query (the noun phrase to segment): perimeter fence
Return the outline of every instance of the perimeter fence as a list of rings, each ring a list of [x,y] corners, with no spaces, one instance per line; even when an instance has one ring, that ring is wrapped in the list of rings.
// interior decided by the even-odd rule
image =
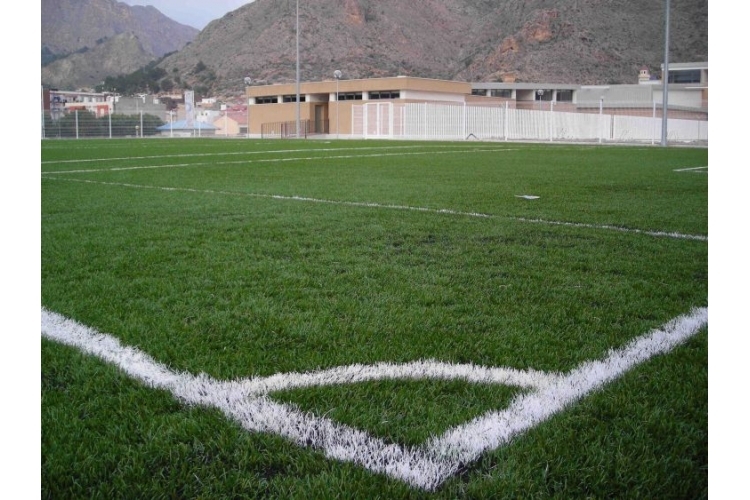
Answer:
[[[261,138],[293,138],[298,136],[297,129],[297,121],[285,121],[283,122],[262,123],[261,128]],[[313,135],[329,134],[329,120],[301,120],[299,124],[299,136],[306,138]]]
[[[441,140],[465,140],[657,144],[661,142],[663,121],[661,105],[657,103],[647,107],[630,103],[604,103],[585,105],[553,102],[522,108],[508,105],[474,105],[470,104],[375,102],[352,106],[351,133],[336,133],[337,137],[369,139]],[[169,126],[159,117],[141,112],[135,115],[112,114],[99,117],[90,112],[78,110],[63,114],[42,113],[42,139],[67,138],[172,137],[185,136]],[[667,141],[672,142],[708,146],[708,108],[692,108],[684,106],[670,106],[667,113]],[[261,124],[261,138],[288,138],[297,136],[296,121]],[[329,120],[301,120],[300,137],[329,136]],[[194,125],[197,131],[186,135],[198,137],[224,137]]]
[[[436,140],[461,140],[468,139],[506,141],[618,143],[660,143],[663,123],[661,104],[656,103],[647,108],[629,103],[602,103],[584,106],[567,103],[546,102],[534,108],[520,109],[507,104],[503,106],[433,103],[368,103],[352,107],[352,137]],[[708,109],[669,106],[667,114],[667,141],[677,143],[708,144]]]
[[[164,124],[164,121],[157,116],[141,112],[133,115],[117,114],[106,115],[98,117],[89,111],[76,110],[65,113],[51,113],[47,111],[42,113],[42,139],[65,138],[105,138],[128,137],[146,137],[159,135],[160,131],[156,129]]]

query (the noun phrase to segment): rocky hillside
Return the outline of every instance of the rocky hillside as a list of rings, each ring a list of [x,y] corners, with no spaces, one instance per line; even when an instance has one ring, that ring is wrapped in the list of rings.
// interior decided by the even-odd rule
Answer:
[[[138,38],[133,33],[122,33],[109,38],[90,49],[57,60],[41,68],[42,82],[52,82],[48,85],[65,89],[70,89],[95,87],[109,76],[124,73],[123,68],[129,68],[128,73],[146,65],[154,59],[154,55],[145,49]]]
[[[41,12],[42,84],[70,88],[93,86],[102,81],[104,76],[129,73],[149,62],[171,52],[181,49],[197,35],[197,29],[180,24],[165,16],[154,7],[130,6],[115,0],[41,0]]]
[[[636,82],[638,69],[644,64],[657,71],[663,57],[663,2],[648,0],[423,0],[406,2],[402,0],[306,0],[300,4],[302,80],[330,79],[335,69],[343,70],[345,78],[403,75],[476,81],[495,81],[512,78],[518,81],[595,84]],[[244,76],[269,83],[295,80],[295,2],[291,0],[257,0],[209,24],[191,44],[159,63],[171,75],[179,75],[184,83],[230,94],[242,92]],[[671,62],[708,60],[708,0],[671,0]]]

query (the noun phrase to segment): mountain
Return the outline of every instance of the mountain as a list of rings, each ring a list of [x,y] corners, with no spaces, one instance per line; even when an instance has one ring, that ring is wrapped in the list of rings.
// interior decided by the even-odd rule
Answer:
[[[104,76],[130,73],[147,63],[182,48],[199,34],[197,29],[177,23],[151,6],[132,6],[113,0],[41,0],[42,41],[42,84],[67,88],[92,87],[101,82]]]
[[[652,0],[423,0],[406,2],[402,0],[306,0],[299,3],[301,76],[303,81],[331,79],[334,71],[339,68],[347,79],[401,75],[473,81],[498,81],[505,79],[534,82],[595,84],[636,82],[639,68],[645,64],[656,73],[663,59],[664,3]],[[164,59],[159,65],[170,75],[179,75],[182,83],[220,93],[241,93],[244,76],[269,83],[295,81],[295,0],[256,0],[210,23],[191,44]],[[708,53],[708,0],[671,0],[671,62],[706,61]]]

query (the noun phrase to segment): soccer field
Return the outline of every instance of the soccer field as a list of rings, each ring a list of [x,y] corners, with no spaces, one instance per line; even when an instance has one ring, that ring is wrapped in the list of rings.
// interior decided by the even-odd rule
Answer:
[[[42,494],[43,498],[695,498],[708,497],[708,150],[696,148],[615,147],[474,142],[147,140],[42,141]]]

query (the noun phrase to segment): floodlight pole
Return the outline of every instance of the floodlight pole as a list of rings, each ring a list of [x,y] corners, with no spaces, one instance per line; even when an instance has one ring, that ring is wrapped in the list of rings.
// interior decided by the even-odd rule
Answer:
[[[247,87],[252,85],[252,77],[246,76],[243,80],[245,84],[246,112],[247,125],[246,128],[246,138],[249,139],[250,137],[250,106],[253,101],[253,98],[249,97],[247,93]]]
[[[296,135],[299,139],[301,130],[300,105],[300,62],[299,39],[300,41],[299,32],[299,0],[297,0],[296,3]]]
[[[42,84],[41,89],[41,109],[42,113],[41,122],[41,138],[45,140],[45,117],[44,96],[44,88]]]
[[[336,113],[337,119],[336,123],[337,129],[337,138],[338,140],[340,131],[339,112],[339,81],[342,75],[341,70],[337,70],[333,73],[336,80]]]
[[[668,107],[668,88],[669,56],[669,44],[670,4],[670,0],[665,0],[665,31],[664,60],[664,66],[662,78],[663,91],[662,116],[662,122],[661,147],[667,147]]]

